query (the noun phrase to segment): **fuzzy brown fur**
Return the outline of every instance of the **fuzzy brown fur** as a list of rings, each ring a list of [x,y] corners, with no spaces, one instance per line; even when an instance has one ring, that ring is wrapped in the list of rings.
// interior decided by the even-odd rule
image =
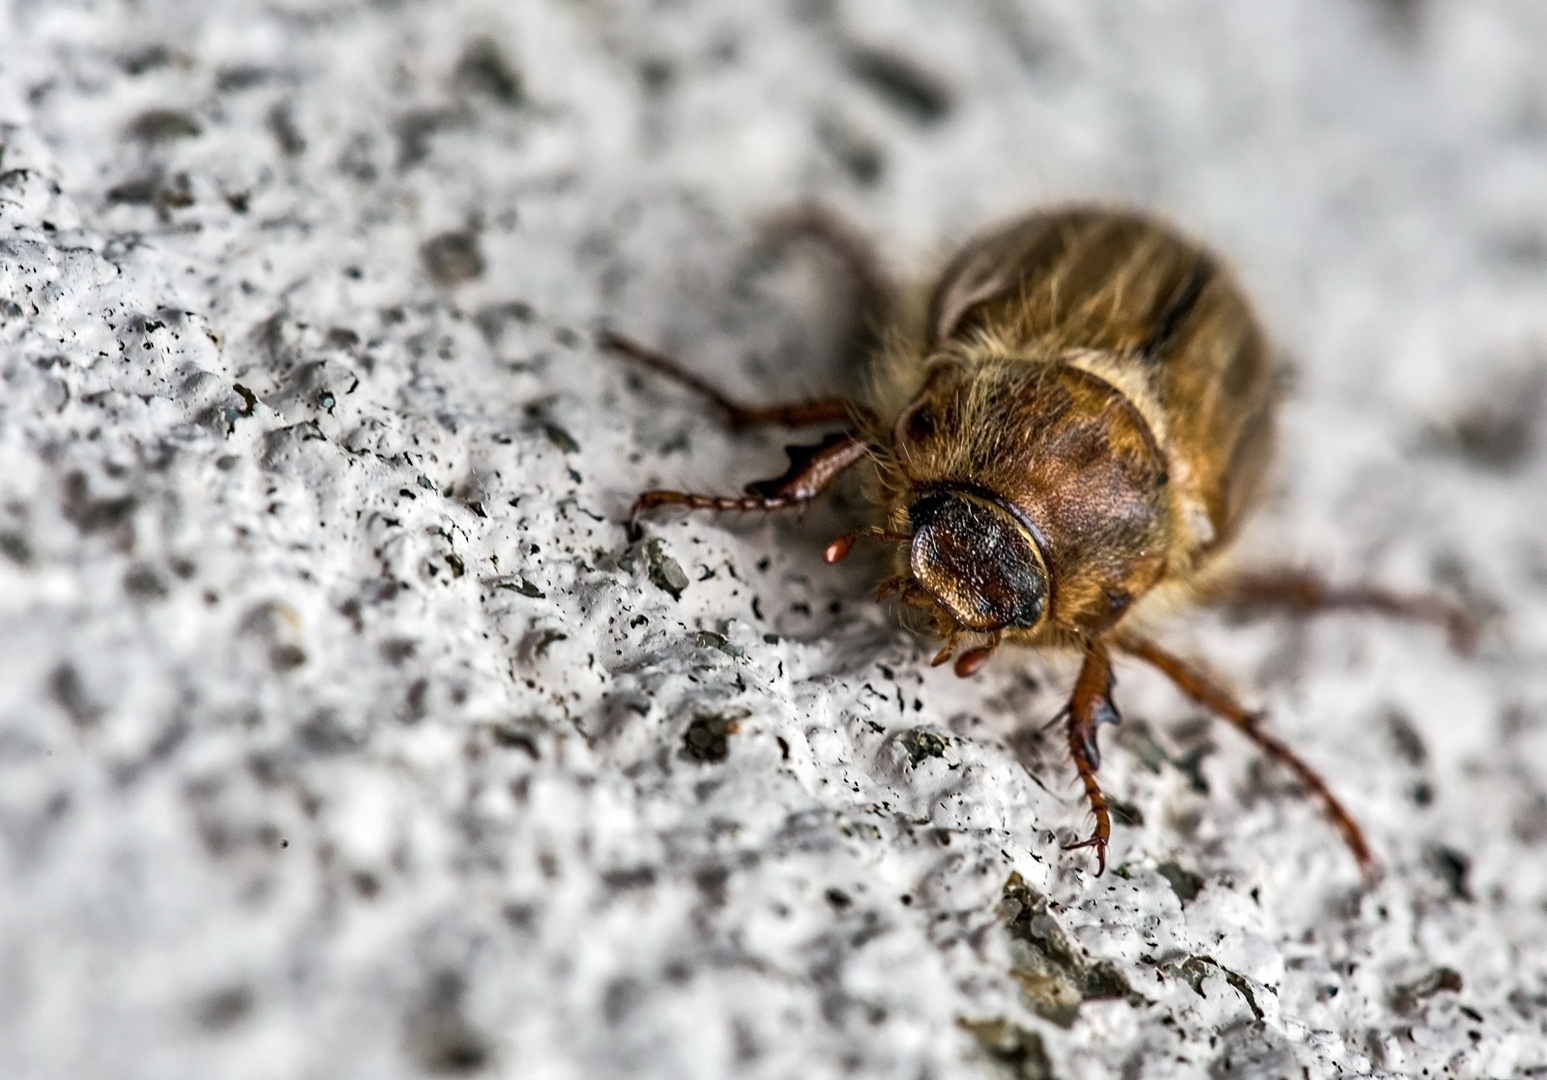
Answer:
[[[1115,629],[1140,599],[1160,586],[1185,587],[1235,535],[1257,489],[1271,448],[1276,374],[1262,335],[1238,287],[1216,259],[1156,220],[1132,213],[1080,207],[1036,213],[977,238],[950,263],[934,291],[921,334],[891,341],[878,370],[866,435],[877,451],[880,502],[890,528],[906,531],[909,507],[925,490],[956,482],[989,489],[1021,510],[1042,531],[1053,600],[1038,627],[1005,631],[1010,642],[1072,645]],[[951,634],[954,620],[930,594],[903,582],[905,599],[924,609],[938,633]]]

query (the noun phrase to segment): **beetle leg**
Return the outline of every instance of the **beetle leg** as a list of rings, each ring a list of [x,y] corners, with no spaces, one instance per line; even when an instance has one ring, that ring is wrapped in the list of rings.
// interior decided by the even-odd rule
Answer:
[[[602,349],[647,369],[674,380],[706,398],[720,410],[728,426],[735,428],[765,425],[803,426],[839,420],[851,421],[868,413],[861,407],[840,398],[824,398],[770,406],[748,406],[732,400],[711,384],[684,368],[677,362],[623,335],[604,330],[598,334],[597,345]]]
[[[772,215],[763,223],[766,241],[779,246],[798,240],[811,240],[827,248],[840,262],[855,291],[855,329],[861,333],[871,333],[889,324],[898,306],[898,288],[885,268],[874,246],[864,234],[828,207],[815,203],[806,203]]]
[[[650,490],[639,496],[630,511],[629,530],[637,533],[638,520],[645,511],[664,505],[680,505],[688,508],[724,511],[768,511],[808,505],[815,497],[832,485],[843,472],[869,455],[869,445],[852,435],[833,434],[817,445],[788,447],[786,451],[791,463],[786,473],[780,477],[747,485],[747,495],[736,497],[714,496],[666,490]]]
[[[1117,648],[1151,665],[1168,677],[1185,695],[1235,726],[1256,743],[1267,756],[1288,768],[1322,805],[1325,811],[1341,834],[1367,880],[1373,880],[1378,875],[1378,866],[1359,826],[1321,777],[1287,745],[1263,729],[1261,714],[1247,711],[1232,694],[1202,670],[1164,649],[1149,639],[1127,632],[1120,632],[1112,638]]]
[[[1120,718],[1111,698],[1114,681],[1109,650],[1100,639],[1087,642],[1085,657],[1068,704],[1064,710],[1070,751],[1096,822],[1093,834],[1084,841],[1067,845],[1065,850],[1093,847],[1098,861],[1097,877],[1104,872],[1111,825],[1107,800],[1096,778],[1100,757],[1097,735],[1101,724],[1117,722]]]
[[[1222,582],[1199,598],[1204,602],[1217,605],[1236,605],[1246,608],[1281,607],[1306,615],[1341,610],[1364,611],[1434,625],[1446,631],[1452,650],[1468,655],[1475,647],[1478,631],[1477,622],[1461,607],[1435,595],[1403,593],[1373,585],[1358,584],[1336,588],[1314,572],[1292,568],[1237,575]]]

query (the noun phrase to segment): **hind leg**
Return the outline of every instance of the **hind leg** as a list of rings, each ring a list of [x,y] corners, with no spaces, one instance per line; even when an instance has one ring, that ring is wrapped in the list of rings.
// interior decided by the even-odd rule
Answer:
[[[769,425],[804,426],[838,420],[851,421],[866,413],[862,407],[841,398],[822,398],[770,406],[745,405],[726,396],[719,389],[682,366],[676,361],[652,350],[632,339],[611,331],[601,331],[596,341],[600,348],[632,363],[678,382],[709,400],[721,413],[727,425],[733,428]]]
[[[1314,572],[1291,568],[1242,574],[1226,579],[1200,597],[1200,602],[1217,606],[1232,606],[1248,610],[1270,608],[1287,609],[1298,614],[1320,614],[1338,611],[1359,611],[1433,625],[1445,631],[1452,649],[1465,655],[1475,648],[1478,628],[1474,619],[1458,605],[1431,594],[1409,594],[1366,583],[1335,587]]]
[[[868,239],[834,212],[818,204],[806,204],[773,215],[763,223],[764,243],[778,249],[803,240],[821,245],[836,257],[855,292],[855,338],[878,333],[896,313],[898,291]],[[846,398],[830,397],[766,406],[750,405],[735,401],[676,361],[624,335],[604,329],[597,337],[598,347],[636,365],[678,382],[712,402],[732,429],[766,425],[802,426],[840,420],[864,422],[869,416],[868,410]]]
[[[1198,667],[1178,657],[1146,638],[1130,633],[1123,632],[1114,636],[1113,643],[1120,650],[1146,662],[1164,674],[1188,697],[1239,729],[1270,758],[1288,768],[1317,799],[1344,839],[1366,878],[1373,879],[1377,873],[1377,864],[1360,828],[1323,779],[1287,745],[1263,729],[1260,714],[1247,711],[1227,689]]]
[[[898,312],[900,291],[868,237],[830,208],[818,203],[805,203],[774,214],[765,220],[763,229],[765,241],[777,248],[799,241],[810,241],[828,250],[840,264],[854,291],[855,338],[875,332],[889,324]]]

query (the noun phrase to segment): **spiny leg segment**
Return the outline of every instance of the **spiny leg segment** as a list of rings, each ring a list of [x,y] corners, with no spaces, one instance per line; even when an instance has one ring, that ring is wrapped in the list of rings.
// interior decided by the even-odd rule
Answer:
[[[635,501],[629,516],[629,531],[637,532],[639,518],[646,510],[663,505],[680,505],[688,508],[724,511],[766,511],[805,506],[833,484],[846,470],[870,455],[870,447],[865,441],[851,434],[834,433],[817,445],[786,447],[791,467],[780,477],[748,484],[746,495],[737,497],[713,496],[666,490],[648,490]]]
[[[730,497],[662,490],[647,491],[637,499],[630,512],[629,531],[635,534],[641,514],[656,506],[673,505],[718,511],[765,511],[804,507],[844,472],[869,454],[870,447],[853,435],[834,434],[816,445],[787,447],[791,465],[783,476],[748,485],[744,496]],[[897,289],[866,237],[830,210],[817,204],[806,204],[773,216],[765,224],[765,239],[776,246],[799,240],[812,240],[829,248],[838,258],[856,291],[857,321],[874,331],[886,323],[896,308]],[[869,426],[875,419],[867,408],[836,396],[761,407],[737,402],[672,359],[624,335],[605,329],[596,337],[599,348],[689,388],[712,403],[732,429],[763,425],[801,426],[836,421]],[[838,542],[846,555],[848,544]]]
[[[869,445],[852,434],[833,433],[817,444],[785,447],[791,465],[782,476],[749,484],[743,496],[721,496],[661,489],[647,491],[638,497],[629,511],[628,528],[631,535],[637,535],[640,515],[658,506],[673,505],[694,509],[721,511],[768,511],[803,507],[833,484],[842,473],[870,454]],[[851,421],[868,417],[867,410],[842,399],[832,398],[770,406],[749,406],[738,403],[673,360],[613,331],[602,331],[598,336],[598,347],[687,386],[716,405],[731,428],[773,424],[799,426],[839,420]]]
[[[1104,873],[1107,848],[1111,832],[1111,819],[1107,800],[1096,778],[1100,763],[1100,752],[1097,737],[1101,724],[1118,722],[1120,718],[1111,697],[1114,681],[1109,650],[1102,640],[1094,639],[1087,643],[1085,657],[1064,715],[1070,751],[1095,819],[1095,828],[1089,839],[1066,846],[1066,850],[1093,847],[1098,861],[1097,877]]]
[[[1235,726],[1260,747],[1267,756],[1288,768],[1321,803],[1325,811],[1341,834],[1367,880],[1372,880],[1378,875],[1378,865],[1359,826],[1321,777],[1288,746],[1262,728],[1260,714],[1247,711],[1232,694],[1200,669],[1164,649],[1149,639],[1127,632],[1120,632],[1111,639],[1118,649],[1148,663],[1167,676],[1185,695]]]

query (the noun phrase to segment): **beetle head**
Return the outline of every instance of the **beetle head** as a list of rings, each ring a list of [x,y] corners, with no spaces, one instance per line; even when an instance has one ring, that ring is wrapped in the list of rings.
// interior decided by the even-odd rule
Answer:
[[[953,487],[926,492],[908,508],[912,529],[910,567],[914,579],[961,628],[988,634],[1009,627],[1030,629],[1038,625],[1046,614],[1050,590],[1048,572],[1033,525],[991,493]]]

